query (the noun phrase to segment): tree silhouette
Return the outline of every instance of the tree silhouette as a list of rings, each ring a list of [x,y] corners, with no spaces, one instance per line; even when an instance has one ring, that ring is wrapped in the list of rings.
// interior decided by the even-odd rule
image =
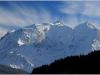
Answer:
[[[33,69],[32,74],[34,74],[38,73],[39,75],[39,73],[44,74],[48,74],[52,73],[50,74],[57,73],[70,73],[74,74],[72,73],[81,74],[99,74],[100,72],[99,67],[100,69],[100,51],[99,50],[97,51],[92,52],[87,55],[74,56],[70,56],[69,58],[69,56],[63,59],[55,60],[52,64],[51,62],[50,66],[46,65],[44,65],[38,68]]]

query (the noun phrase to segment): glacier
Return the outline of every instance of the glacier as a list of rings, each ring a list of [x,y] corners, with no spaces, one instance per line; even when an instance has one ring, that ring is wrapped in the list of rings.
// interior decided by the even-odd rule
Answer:
[[[88,22],[83,23],[76,26],[77,27],[72,28],[69,26],[65,24],[61,21],[57,21],[53,23],[48,23],[36,24],[30,25],[23,28],[15,31],[15,30],[7,32],[7,34],[0,39],[0,64],[6,65],[15,68],[17,68],[25,70],[31,73],[34,67],[35,68],[41,66],[45,64],[49,64],[48,65],[56,60],[61,59],[59,58],[64,58],[68,56],[79,55],[86,55],[91,52],[95,50],[99,50],[100,48],[100,30],[98,29],[93,25]]]

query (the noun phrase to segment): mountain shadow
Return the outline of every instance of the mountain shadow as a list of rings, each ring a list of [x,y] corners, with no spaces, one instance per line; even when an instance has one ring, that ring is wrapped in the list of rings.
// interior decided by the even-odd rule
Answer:
[[[21,69],[17,69],[9,67],[10,66],[2,65],[0,63],[0,74],[30,74],[28,72]]]
[[[99,70],[100,66],[100,51],[98,50],[99,51],[94,51],[90,53],[87,55],[73,56],[69,56],[63,59],[62,58],[59,60],[55,60],[52,64],[51,62],[50,66],[46,65],[42,65],[41,67],[34,68],[32,72],[32,74],[100,74],[100,68]]]

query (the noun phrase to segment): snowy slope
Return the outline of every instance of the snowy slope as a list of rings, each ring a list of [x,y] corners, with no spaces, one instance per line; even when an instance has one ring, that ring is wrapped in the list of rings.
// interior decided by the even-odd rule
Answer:
[[[53,23],[49,23],[35,24],[31,25],[19,30],[15,31],[14,30],[7,33],[4,37],[0,39],[0,64],[2,64],[10,66],[14,68],[18,68],[23,69],[31,73],[33,69],[33,68],[41,66],[45,64],[49,64],[55,60],[56,59],[58,59],[73,55],[87,54],[92,51],[100,49],[100,31],[93,25],[92,25],[88,22],[87,22],[80,24],[73,29],[70,27],[62,23],[64,22],[61,21],[57,21]]]

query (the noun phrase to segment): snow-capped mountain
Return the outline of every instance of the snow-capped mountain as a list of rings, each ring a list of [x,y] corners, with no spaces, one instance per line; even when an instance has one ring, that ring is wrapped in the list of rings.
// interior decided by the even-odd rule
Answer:
[[[64,22],[61,21],[57,21],[53,23],[49,23],[35,24],[31,25],[19,30],[15,31],[14,30],[9,32],[3,37],[0,40],[0,64],[2,64],[10,66],[14,68],[19,68],[27,71],[31,73],[33,69],[33,68],[41,66],[45,64],[49,64],[55,60],[62,58],[64,58],[68,56],[74,55],[87,54],[92,51],[100,49],[100,31],[93,25],[88,22],[87,22],[80,24],[74,28],[72,28],[62,23]]]

